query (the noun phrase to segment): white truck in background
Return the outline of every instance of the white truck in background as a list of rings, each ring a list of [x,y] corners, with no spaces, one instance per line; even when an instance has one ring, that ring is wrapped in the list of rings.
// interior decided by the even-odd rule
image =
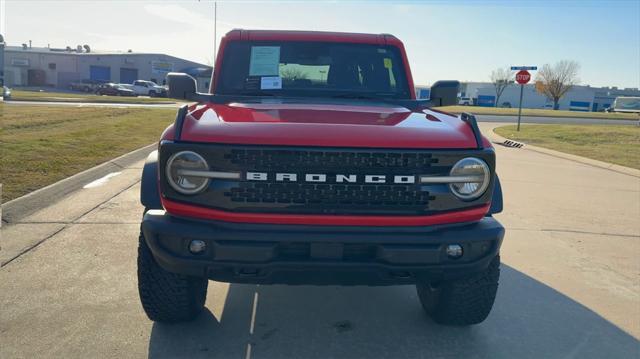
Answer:
[[[606,110],[607,112],[636,113],[640,113],[640,97],[623,97],[621,96],[616,98],[611,106]]]
[[[151,81],[141,80],[137,80],[130,84],[119,84],[123,87],[133,90],[135,94],[139,96],[162,97],[166,97],[166,88],[158,85]]]

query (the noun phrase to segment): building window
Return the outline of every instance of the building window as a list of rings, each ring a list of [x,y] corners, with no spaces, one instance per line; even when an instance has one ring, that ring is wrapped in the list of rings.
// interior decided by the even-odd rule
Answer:
[[[55,70],[56,68],[56,63],[50,63],[49,62],[48,67],[50,70]]]

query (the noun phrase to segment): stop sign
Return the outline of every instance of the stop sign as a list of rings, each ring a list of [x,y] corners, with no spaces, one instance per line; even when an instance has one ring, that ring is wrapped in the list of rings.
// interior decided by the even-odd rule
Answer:
[[[531,78],[531,76],[529,72],[525,70],[520,70],[516,75],[516,81],[520,84],[525,84],[529,82]]]

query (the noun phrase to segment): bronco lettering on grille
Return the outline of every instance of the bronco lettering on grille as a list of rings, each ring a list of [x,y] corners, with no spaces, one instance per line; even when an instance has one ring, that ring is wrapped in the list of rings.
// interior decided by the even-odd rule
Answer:
[[[364,183],[385,183],[412,184],[416,182],[416,176],[412,175],[397,175],[393,176],[379,175],[366,175],[344,174],[329,175],[318,173],[312,173],[299,176],[295,173],[279,173],[271,174],[264,172],[246,172],[245,180],[252,181],[267,181],[274,178],[276,182],[296,182],[301,181],[313,183],[324,183],[328,182],[343,183],[356,183],[360,180]]]

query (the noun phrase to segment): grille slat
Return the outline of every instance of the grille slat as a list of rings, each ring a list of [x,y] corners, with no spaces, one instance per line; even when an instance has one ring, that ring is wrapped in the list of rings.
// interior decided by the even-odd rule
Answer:
[[[233,149],[225,156],[232,164],[265,169],[273,169],[286,167],[323,168],[348,168],[352,170],[369,170],[379,168],[388,168],[392,167],[410,169],[423,169],[438,163],[438,159],[433,157],[431,153],[395,153],[314,151],[270,150]]]
[[[234,202],[261,203],[292,203],[305,205],[318,204],[322,205],[343,204],[369,205],[374,206],[384,204],[388,206],[420,206],[426,209],[430,200],[435,199],[429,192],[420,190],[418,185],[357,184],[341,185],[324,184],[282,183],[265,183],[243,182],[238,187],[232,188],[229,192],[225,192],[225,196],[230,198]]]

